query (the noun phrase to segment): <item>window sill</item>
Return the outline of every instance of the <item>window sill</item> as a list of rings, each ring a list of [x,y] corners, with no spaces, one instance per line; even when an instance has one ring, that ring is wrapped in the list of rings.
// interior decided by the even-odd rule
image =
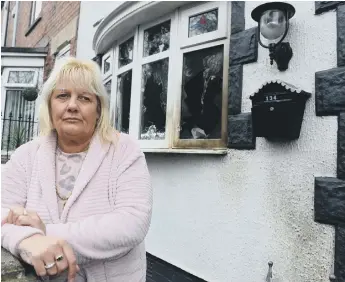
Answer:
[[[28,29],[25,34],[25,37],[27,37],[32,31],[41,20],[42,18],[43,17],[39,16]]]
[[[145,153],[159,153],[178,154],[185,154],[212,155],[226,155],[228,151],[227,149],[181,149],[158,149],[144,148],[141,150]]]

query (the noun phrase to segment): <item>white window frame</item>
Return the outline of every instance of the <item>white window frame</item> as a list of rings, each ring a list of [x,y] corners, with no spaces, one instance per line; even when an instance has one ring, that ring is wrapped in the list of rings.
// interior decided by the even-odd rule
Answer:
[[[103,85],[105,86],[110,80],[111,82],[111,91],[109,97],[106,98],[109,99],[109,111],[111,114],[111,103],[112,97],[111,93],[113,93],[113,77],[111,76],[110,75],[107,79],[103,80]]]
[[[67,45],[59,51],[56,55],[56,59],[59,59],[66,56],[70,56],[70,51],[71,45],[69,44]]]
[[[143,99],[141,91],[142,83],[142,66],[146,64],[169,58],[168,85],[167,90],[169,94],[173,81],[172,75],[173,76],[172,68],[170,66],[173,61],[172,58],[173,58],[175,37],[172,28],[177,25],[176,22],[176,16],[173,14],[169,14],[154,21],[139,27],[138,42],[137,54],[135,72],[133,72],[132,77],[131,111],[130,116],[131,123],[130,124],[130,132],[133,132],[133,136],[138,139],[141,147],[150,149],[153,148],[168,148],[171,137],[171,127],[168,126],[169,116],[169,112],[171,112],[172,106],[167,94],[166,126],[165,135],[165,140],[144,140],[140,139],[142,112],[141,112]],[[143,57],[143,53],[144,31],[152,27],[168,21],[169,19],[171,22],[171,26],[169,44],[169,49],[165,51],[145,57]]]
[[[13,88],[18,88],[35,87],[37,86],[38,78],[38,71],[37,69],[27,68],[6,68],[4,71],[3,76],[4,82],[3,80],[4,86],[4,87]],[[9,83],[8,81],[9,75],[11,71],[33,71],[34,73],[33,83]]]
[[[132,97],[133,91],[133,78],[135,62],[137,57],[135,50],[137,50],[138,27],[131,33],[126,36],[121,38],[118,43],[114,49],[113,64],[114,65],[113,70],[112,93],[117,93],[118,88],[118,76],[132,69],[131,101],[130,110],[130,121],[131,119],[132,101],[133,95]],[[128,40],[133,37],[133,58],[132,62],[124,66],[119,67],[119,46]],[[116,115],[115,115],[117,108],[118,104],[120,100],[118,95],[111,95],[111,102],[112,122],[116,127]],[[134,135],[130,126],[129,128],[129,134]],[[131,127],[131,121],[130,124]]]
[[[39,18],[42,8],[42,1],[32,1],[31,9],[30,20],[30,26]]]
[[[12,90],[16,91],[16,90],[20,91],[28,87],[37,87],[38,85],[38,80],[40,69],[36,68],[11,68],[5,67],[1,79],[2,77],[2,84],[1,91],[2,89],[1,98],[1,110],[2,114],[4,114],[7,98],[7,92]],[[8,83],[9,73],[12,71],[34,71],[34,74],[33,83]],[[37,105],[38,98],[35,103],[35,110],[34,110],[32,118],[35,123],[34,125],[33,132],[37,132],[38,123],[36,122],[37,116],[38,103]],[[1,150],[1,155],[4,155],[6,152],[3,150]],[[10,155],[14,152],[12,151],[8,151],[9,156]],[[1,135],[2,133],[2,127],[1,129]]]
[[[217,46],[223,45],[223,76],[222,99],[222,116],[221,139],[180,139],[179,134],[175,134],[174,137],[173,148],[205,148],[205,147],[217,149],[224,148],[226,147],[227,135],[227,110],[228,78],[228,68],[229,60],[227,54],[229,54],[229,45],[227,41],[229,39],[224,39],[219,41],[211,42],[200,45],[182,49],[180,49],[179,54],[179,59],[177,63],[176,84],[175,92],[180,94],[175,97],[174,116],[174,123],[173,127],[176,131],[180,128],[181,112],[181,89],[176,88],[178,87],[181,88],[182,82],[183,55],[186,53],[205,49]]]
[[[129,134],[138,140],[143,151],[148,152],[213,153],[222,153],[226,152],[227,140],[227,110],[229,50],[230,32],[230,5],[226,2],[208,2],[192,7],[189,5],[185,7],[177,9],[171,13],[147,24],[137,26],[134,31],[127,36],[117,41],[115,46],[102,59],[102,67],[105,59],[113,54],[112,67],[112,79],[111,112],[112,120],[115,124],[116,107],[117,99],[117,79],[120,74],[132,69],[132,80],[130,114]],[[181,95],[183,55],[188,52],[209,48],[220,45],[224,45],[223,62],[222,122],[221,135],[221,139],[179,139],[179,135],[181,103]],[[165,140],[141,140],[140,138],[142,111],[142,94],[141,89],[142,85],[142,65],[154,62],[169,57],[168,84]],[[168,50],[147,57],[143,57],[143,45],[144,31],[170,19],[171,23],[170,36],[170,45]],[[188,38],[189,17],[215,9],[218,8],[218,30]],[[119,46],[124,42],[134,36],[133,57],[132,63],[118,69]]]
[[[204,4],[200,6],[196,6],[188,8],[184,8],[181,12],[179,28],[179,36],[181,36],[180,45],[181,48],[184,48],[217,40],[227,38],[227,13],[229,12],[228,8],[228,4],[227,0],[222,2],[209,2]],[[218,29],[214,31],[198,35],[192,37],[188,37],[189,29],[189,18],[193,16],[211,11],[217,9],[218,11]]]

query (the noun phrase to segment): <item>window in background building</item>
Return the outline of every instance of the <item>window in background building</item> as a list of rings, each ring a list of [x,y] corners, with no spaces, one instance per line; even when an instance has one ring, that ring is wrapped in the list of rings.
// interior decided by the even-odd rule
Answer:
[[[142,149],[149,151],[163,149],[226,149],[227,105],[227,89],[229,42],[230,31],[228,2],[209,2],[204,4],[183,7],[153,22],[143,25],[137,26],[133,33],[119,41],[115,47],[103,57],[102,70],[105,79],[112,75],[111,106],[116,128],[133,136],[140,141]]]
[[[38,73],[37,69],[5,68],[2,78],[3,80],[2,109],[1,113],[2,119],[2,127],[1,154],[2,160],[7,160],[12,152],[21,145],[31,140],[36,135],[37,127],[35,120],[35,106],[36,100],[32,101],[24,98],[23,91],[27,89],[37,88]]]
[[[30,22],[30,26],[38,19],[42,8],[42,1],[32,1],[31,10]]]
[[[63,57],[70,56],[70,44],[67,45],[60,50],[56,55],[56,60],[61,58]]]

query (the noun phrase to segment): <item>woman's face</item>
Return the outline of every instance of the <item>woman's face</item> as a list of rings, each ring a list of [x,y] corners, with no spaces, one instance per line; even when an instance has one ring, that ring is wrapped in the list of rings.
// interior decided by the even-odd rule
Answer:
[[[50,102],[51,108],[51,117],[54,128],[56,129],[59,136],[84,139],[87,138],[91,138],[94,132],[97,121],[99,117],[98,108],[98,104],[96,95],[84,89],[75,88],[70,82],[64,82],[56,84],[56,87],[51,96]]]

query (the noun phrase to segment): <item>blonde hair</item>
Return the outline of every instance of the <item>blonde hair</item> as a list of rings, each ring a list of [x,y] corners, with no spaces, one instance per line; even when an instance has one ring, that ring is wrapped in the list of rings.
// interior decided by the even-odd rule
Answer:
[[[53,69],[49,77],[44,84],[40,94],[42,101],[40,106],[39,119],[40,135],[49,135],[53,129],[54,130],[51,118],[50,108],[50,98],[58,82],[67,80],[74,84],[77,87],[85,88],[89,91],[97,96],[98,108],[100,114],[95,131],[99,134],[102,141],[114,142],[114,133],[118,133],[112,126],[110,120],[108,97],[106,90],[103,84],[101,71],[98,65],[93,60],[83,60],[72,57],[65,57],[56,61]]]

